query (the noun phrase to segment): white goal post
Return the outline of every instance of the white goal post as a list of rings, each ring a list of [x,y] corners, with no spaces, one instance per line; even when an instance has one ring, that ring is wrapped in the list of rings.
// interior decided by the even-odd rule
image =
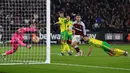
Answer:
[[[47,40],[46,51],[46,59],[45,63],[50,63],[50,45],[51,47],[50,43],[51,39],[50,41],[50,22],[51,24],[50,20],[51,22],[50,17],[50,0],[47,0],[46,5],[47,5],[46,8],[47,11],[46,12],[47,16],[46,14],[47,24],[47,28],[46,26],[47,30],[47,38],[46,42]]]
[[[51,62],[51,54],[50,33],[51,33],[50,30],[51,19],[50,18],[50,0],[0,0],[0,65],[7,65],[24,64],[50,64]],[[19,44],[18,48],[16,48],[12,47],[12,43],[10,42],[12,39],[12,38],[17,31],[22,28],[34,28],[35,26],[37,31],[33,32],[28,32],[24,33],[23,39],[24,37],[23,43],[28,44],[25,46],[23,46]],[[38,36],[40,40],[39,42],[34,42],[32,39],[33,34],[37,34],[35,35]],[[28,45],[31,45],[31,49],[28,48]],[[5,54],[7,55],[2,55]],[[17,43],[16,41],[15,43]],[[7,53],[8,51],[8,55]]]

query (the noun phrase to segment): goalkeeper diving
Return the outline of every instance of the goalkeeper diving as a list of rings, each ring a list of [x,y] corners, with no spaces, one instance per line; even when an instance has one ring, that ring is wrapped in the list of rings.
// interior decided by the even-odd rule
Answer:
[[[85,42],[86,41],[90,46],[89,51],[87,54],[88,57],[91,53],[92,51],[92,46],[96,46],[95,47],[103,49],[105,53],[106,52],[109,56],[128,56],[128,51],[121,50],[120,48],[115,48],[111,47],[111,45],[104,41],[98,40],[93,38],[85,37],[83,38]]]
[[[3,57],[14,53],[18,50],[18,48],[20,45],[29,49],[31,48],[31,45],[29,45],[23,42],[24,38],[24,33],[27,32],[33,32],[34,33],[38,30],[36,28],[32,27],[25,27],[23,28],[24,27],[20,28],[17,30],[15,32],[12,37],[10,41],[11,49],[11,50],[6,51],[6,52],[1,54]],[[33,37],[34,38],[35,36],[35,40],[37,38],[38,40],[38,37],[33,35],[32,39]],[[32,41],[36,41],[33,39],[32,40]]]

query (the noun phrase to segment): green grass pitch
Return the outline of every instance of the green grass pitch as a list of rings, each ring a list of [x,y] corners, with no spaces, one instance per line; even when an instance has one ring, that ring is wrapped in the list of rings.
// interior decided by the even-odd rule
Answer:
[[[0,73],[130,73],[130,56],[126,57],[111,57],[106,54],[102,49],[98,48],[93,48],[93,50],[92,54],[88,57],[85,56],[88,51],[88,45],[80,45],[80,46],[84,52],[84,56],[80,57],[75,57],[74,54],[71,56],[67,56],[67,54],[66,52],[66,56],[59,56],[60,52],[60,45],[52,45],[51,48],[51,64],[34,64],[30,65],[26,64],[18,65],[0,65]],[[34,46],[29,50],[25,48],[19,48],[19,50],[13,55],[16,55],[15,58],[9,58],[13,56],[10,56],[7,58],[13,60],[19,58],[21,60],[25,60],[27,59],[19,56],[25,55],[19,51],[27,52],[31,52],[29,53],[33,55],[31,55],[28,57],[29,59],[34,61],[33,57],[37,57],[37,59],[41,61],[41,55],[36,54],[35,56],[34,52],[37,51],[41,52],[42,50],[35,50],[39,48],[37,48]],[[130,52],[130,45],[128,44],[114,44],[113,47],[117,47],[122,49],[127,50]],[[6,51],[2,48],[0,48],[0,53],[4,51]],[[10,47],[5,47],[8,48]],[[0,59],[2,59],[1,57]]]

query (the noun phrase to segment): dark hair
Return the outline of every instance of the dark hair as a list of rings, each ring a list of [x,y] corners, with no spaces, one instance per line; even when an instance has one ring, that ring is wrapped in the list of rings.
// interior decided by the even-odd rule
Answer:
[[[65,13],[63,11],[59,11],[59,13]]]
[[[78,14],[75,16],[79,16],[82,17],[80,16],[82,15]]]
[[[65,15],[68,16],[70,17],[70,15]]]

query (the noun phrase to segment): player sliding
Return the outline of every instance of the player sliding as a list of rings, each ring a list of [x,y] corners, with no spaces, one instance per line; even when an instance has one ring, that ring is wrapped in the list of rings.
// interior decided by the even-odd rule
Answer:
[[[9,50],[2,54],[2,56],[6,56],[14,53],[18,50],[19,45],[24,46],[22,47],[27,47],[29,50],[31,47],[31,45],[27,45],[26,43],[23,43],[24,38],[23,37],[25,32],[35,32],[37,30],[35,28],[31,28],[28,27],[24,28],[19,28],[13,35],[11,39],[10,44],[12,48],[13,49]]]
[[[111,45],[104,41],[99,40],[92,38],[84,37],[84,40],[87,41],[90,46],[89,52],[88,52],[87,56],[89,56],[91,54],[92,50],[92,46],[94,46],[98,48],[102,48],[109,56],[128,56],[128,52],[120,49],[118,48],[112,48]]]
[[[76,19],[73,24],[71,28],[69,29],[74,31],[73,32],[72,43],[71,44],[74,49],[75,49],[77,54],[74,56],[82,56],[83,52],[79,47],[78,44],[79,46],[80,41],[82,38],[82,37],[86,35],[86,30],[85,25],[81,20],[81,16],[80,15],[76,15]]]

